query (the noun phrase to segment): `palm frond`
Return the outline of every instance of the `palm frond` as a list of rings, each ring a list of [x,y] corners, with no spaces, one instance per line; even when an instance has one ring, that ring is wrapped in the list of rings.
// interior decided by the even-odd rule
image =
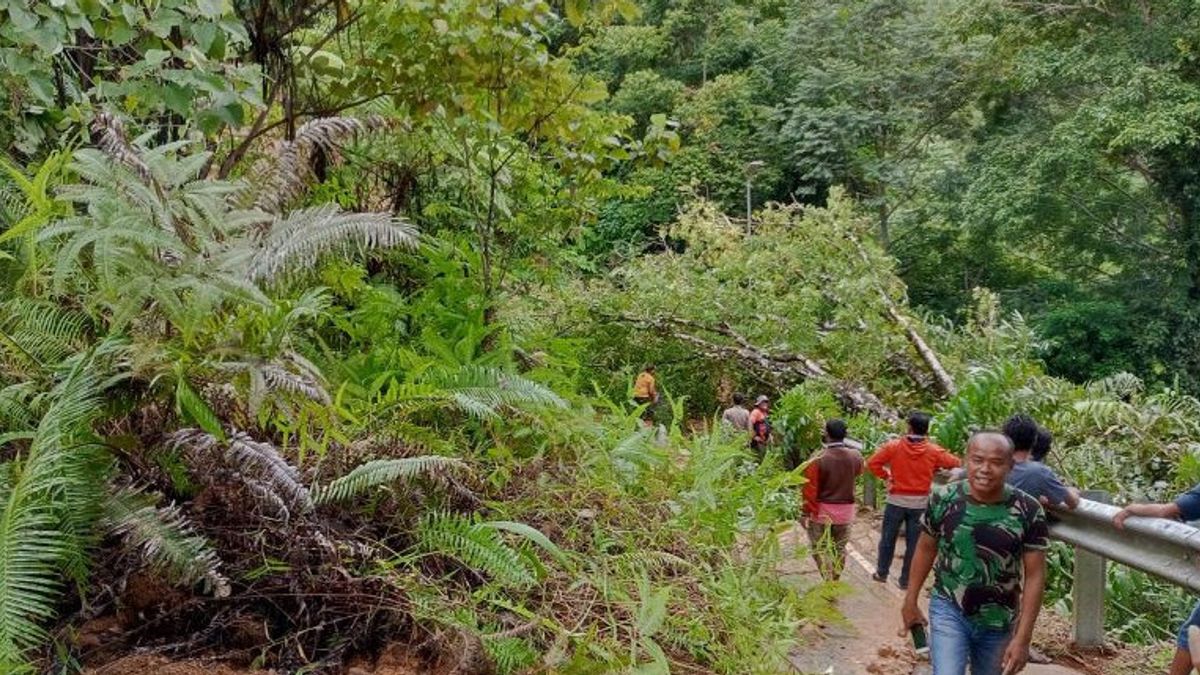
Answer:
[[[344,213],[335,203],[320,206],[297,210],[273,222],[254,250],[246,272],[248,279],[255,281],[273,281],[289,271],[302,268],[311,269],[322,256],[335,251],[344,251],[355,246],[364,250],[400,247],[414,248],[420,240],[417,231],[411,224],[384,213]]]
[[[40,624],[54,615],[62,584],[60,574],[81,557],[87,542],[81,538],[82,519],[100,500],[103,478],[86,473],[94,464],[94,446],[82,441],[99,408],[94,380],[76,371],[56,390],[55,400],[42,417],[26,457],[3,465],[5,489],[0,492],[0,672],[15,672],[25,667],[24,654],[47,637]]]
[[[106,111],[100,111],[94,118],[91,127],[93,132],[98,138],[98,147],[114,161],[126,167],[132,171],[148,184],[152,181],[151,171],[140,153],[130,142],[122,120]]]
[[[440,391],[462,411],[476,417],[489,417],[497,415],[501,408],[521,410],[566,407],[565,401],[550,389],[531,380],[495,367],[472,365],[466,365],[455,368],[431,368],[421,380]]]
[[[1085,386],[1089,395],[1096,397],[1101,397],[1132,400],[1144,391],[1145,385],[1137,376],[1127,372],[1120,372],[1096,381],[1090,382]]]
[[[138,550],[146,561],[173,583],[189,585],[202,583],[206,592],[212,593],[217,597],[227,597],[230,591],[229,582],[220,572],[220,560],[203,537],[197,534],[176,506],[156,507],[142,494],[128,491],[113,496],[106,503],[106,523],[115,535],[121,536],[128,547]]]
[[[38,365],[54,365],[69,355],[81,351],[86,330],[87,318],[82,314],[66,310],[55,304],[17,297],[0,304],[0,352],[7,351],[11,358],[21,361],[31,361]]]
[[[173,448],[185,450],[193,457],[196,465],[201,465],[204,461],[219,458],[245,478],[257,479],[270,487],[293,511],[306,512],[312,508],[312,501],[307,487],[303,484],[298,470],[288,462],[273,445],[255,440],[243,431],[233,432],[227,441],[222,441],[201,430],[189,428],[170,434],[169,441]]]
[[[421,456],[393,459],[378,459],[365,462],[316,492],[315,502],[319,504],[346,500],[362,494],[373,488],[400,480],[406,481],[423,476],[430,476],[464,469],[466,465],[460,459],[434,455]]]
[[[312,180],[312,155],[318,149],[332,151],[355,135],[389,126],[388,119],[377,115],[371,115],[365,118],[337,116],[318,118],[308,121],[297,130],[294,140],[280,143],[271,158],[259,163],[255,168],[256,183],[252,185],[256,195],[255,206],[269,213],[280,213],[284,207],[298,199]]]

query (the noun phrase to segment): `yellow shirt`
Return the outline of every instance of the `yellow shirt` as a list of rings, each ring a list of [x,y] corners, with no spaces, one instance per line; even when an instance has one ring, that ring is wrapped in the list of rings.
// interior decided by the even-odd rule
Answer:
[[[655,381],[654,376],[647,372],[642,371],[638,376],[635,382],[633,393],[634,398],[641,398],[652,399],[655,395]]]

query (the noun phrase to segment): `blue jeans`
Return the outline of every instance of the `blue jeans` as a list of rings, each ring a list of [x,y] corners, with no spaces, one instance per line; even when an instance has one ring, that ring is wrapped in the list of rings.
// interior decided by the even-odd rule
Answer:
[[[908,509],[888,503],[885,508],[877,562],[877,575],[885,580],[889,575],[897,541],[898,532],[902,524],[906,526],[906,548],[899,580],[900,585],[907,586],[912,559],[920,533],[920,519],[924,512],[924,509]]]
[[[930,633],[930,653],[933,675],[965,675],[969,662],[972,675],[1000,675],[1003,655],[1011,636],[1011,631],[977,627],[970,623],[962,614],[955,602],[935,592],[931,599],[929,609]]]
[[[1197,604],[1187,621],[1180,627],[1176,643],[1178,648],[1186,651],[1189,649],[1188,638],[1188,628],[1193,625],[1200,626],[1200,604]]]

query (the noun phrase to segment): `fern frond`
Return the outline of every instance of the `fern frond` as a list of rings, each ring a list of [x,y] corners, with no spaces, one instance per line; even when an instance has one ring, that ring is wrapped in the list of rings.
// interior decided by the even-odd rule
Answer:
[[[298,210],[274,221],[254,252],[247,271],[247,278],[254,281],[269,281],[277,279],[289,270],[313,267],[321,256],[353,246],[363,249],[376,249],[400,247],[415,248],[419,240],[417,230],[411,224],[384,213],[350,213],[341,211],[337,205],[327,204],[321,206]]]
[[[464,469],[466,465],[459,459],[434,455],[421,456],[393,459],[382,459],[372,460],[360,465],[316,492],[315,502],[319,504],[346,500],[362,494],[375,487],[401,480],[410,480],[417,477],[435,475],[445,472]]]
[[[536,578],[534,572],[519,552],[504,541],[497,529],[486,524],[474,522],[471,518],[455,514],[433,512],[425,515],[419,523],[416,534],[418,548],[427,553],[432,553],[454,558],[469,568],[477,570],[503,584],[524,588],[533,584]]]
[[[192,453],[197,460],[219,456],[240,473],[262,481],[271,487],[293,511],[306,512],[312,508],[312,501],[307,487],[303,484],[298,470],[288,462],[273,445],[255,440],[243,431],[235,431],[225,443],[205,432],[197,429],[183,429],[172,434],[169,438],[172,447]]]
[[[139,551],[155,570],[163,574],[173,583],[188,585],[203,583],[204,589],[218,597],[227,597],[230,591],[229,582],[220,572],[220,560],[202,536],[198,535],[175,505],[157,508],[142,495],[134,492],[122,492],[107,500],[105,517],[108,526],[114,534],[123,537],[126,545]]]

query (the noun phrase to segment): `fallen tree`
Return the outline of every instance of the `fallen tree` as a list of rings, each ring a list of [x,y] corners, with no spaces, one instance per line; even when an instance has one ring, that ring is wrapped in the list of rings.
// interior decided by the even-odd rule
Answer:
[[[704,356],[714,359],[734,359],[777,387],[783,388],[808,380],[817,380],[829,385],[844,407],[851,411],[867,413],[885,422],[895,422],[902,417],[896,409],[884,403],[878,396],[862,385],[836,377],[821,363],[799,352],[778,352],[756,345],[724,322],[712,326],[676,317],[662,317],[654,319],[629,315],[616,315],[608,318],[630,325],[652,330],[659,334],[690,345]]]

